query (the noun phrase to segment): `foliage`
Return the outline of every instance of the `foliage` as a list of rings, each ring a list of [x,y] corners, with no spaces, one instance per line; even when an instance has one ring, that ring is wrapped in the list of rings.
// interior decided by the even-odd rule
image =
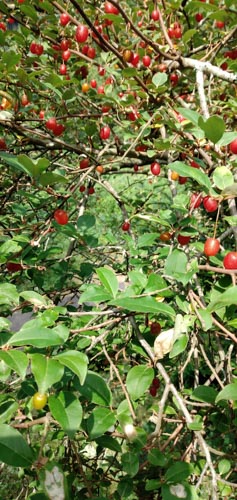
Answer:
[[[24,478],[17,491],[7,492],[7,498],[48,499],[102,499],[155,500],[236,498],[236,445],[235,440],[237,387],[235,350],[237,319],[236,253],[237,248],[236,181],[236,53],[235,42],[237,9],[229,0],[151,2],[147,1],[109,2],[16,0],[10,3],[3,0],[0,4],[0,69],[0,159],[1,163],[0,262],[1,267],[0,292],[0,447],[1,473],[16,470],[16,478]],[[208,250],[208,238],[221,242]],[[224,258],[230,251],[232,258],[227,266]]]

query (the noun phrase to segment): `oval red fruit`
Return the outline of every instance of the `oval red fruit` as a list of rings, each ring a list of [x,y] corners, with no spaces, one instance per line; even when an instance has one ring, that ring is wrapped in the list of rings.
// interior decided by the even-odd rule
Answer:
[[[106,125],[100,129],[100,138],[103,140],[105,140],[109,139],[111,131],[109,126],[107,125]]]
[[[149,389],[150,395],[153,397],[155,397],[157,393],[157,388],[153,385],[151,385]]]
[[[237,252],[235,252],[234,251],[226,254],[223,260],[223,264],[225,269],[236,270],[237,270]]]
[[[150,325],[150,333],[153,335],[158,335],[161,331],[161,326],[159,322],[152,322]]]
[[[186,236],[181,234],[179,234],[177,238],[178,241],[180,245],[185,245],[189,243],[191,238],[190,236]]]
[[[76,33],[76,40],[78,43],[82,43],[86,42],[87,39],[89,34],[89,30],[88,30],[87,26],[80,24],[81,25],[77,26]]]
[[[54,213],[54,218],[55,220],[58,224],[63,225],[67,224],[67,223],[69,219],[67,212],[61,209],[57,209]]]
[[[203,198],[203,205],[206,211],[208,212],[212,212],[216,211],[218,207],[218,203],[217,200],[209,196],[207,196]]]
[[[229,146],[230,150],[233,154],[237,154],[237,138],[235,139],[231,142]]]
[[[151,173],[156,176],[160,174],[161,168],[159,163],[157,162],[153,162],[150,167]]]
[[[130,225],[129,221],[125,221],[122,225],[122,230],[125,231],[129,231],[130,227]]]
[[[205,243],[204,246],[204,254],[209,257],[210,256],[215,256],[218,252],[220,248],[220,242],[218,239],[214,238],[208,238]]]

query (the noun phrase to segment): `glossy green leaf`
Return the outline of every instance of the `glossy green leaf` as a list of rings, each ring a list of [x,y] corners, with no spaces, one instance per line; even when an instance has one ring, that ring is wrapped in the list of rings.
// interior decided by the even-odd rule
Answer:
[[[44,186],[49,186],[53,185],[57,183],[68,183],[68,180],[63,176],[62,175],[51,172],[47,172],[40,175],[38,180],[41,185]]]
[[[189,177],[193,179],[199,184],[204,187],[209,191],[211,187],[211,183],[209,178],[207,174],[196,168],[194,168],[179,161],[175,161],[171,163],[168,166],[171,170],[176,172],[180,175],[185,177]]]
[[[190,464],[186,462],[181,462],[177,461],[176,463],[168,468],[165,474],[165,479],[167,482],[178,483],[182,481],[190,476],[193,470],[192,464]]]
[[[110,409],[101,407],[95,407],[87,420],[87,427],[90,439],[92,440],[97,438],[104,434],[107,431],[115,425],[116,419],[115,415]]]
[[[217,403],[222,400],[231,400],[236,401],[237,399],[237,382],[226,385],[221,391],[220,391],[216,398],[216,403]]]
[[[38,387],[38,391],[42,394],[45,394],[49,388],[50,388],[56,383],[60,381],[64,373],[64,368],[57,360],[49,358],[39,353],[35,353],[30,355],[31,363],[31,369]]]
[[[18,305],[19,301],[19,294],[18,294],[16,286],[12,284],[8,283],[4,283],[0,284],[0,305],[4,304],[9,305]]]
[[[159,450],[154,448],[155,449],[151,449],[148,454],[148,460],[152,465],[157,466],[164,467],[167,463],[167,459],[164,453]]]
[[[199,316],[200,316],[202,321],[199,320],[202,328],[205,331],[207,331],[212,327],[213,323],[212,317],[210,313],[205,309],[199,309],[198,312]]]
[[[229,306],[233,304],[237,305],[237,286],[232,286],[234,287],[230,287],[222,293],[217,296],[214,300],[210,302],[207,308],[208,311],[211,312],[217,311],[219,309],[223,307]]]
[[[17,467],[30,467],[34,460],[34,456],[32,450],[25,440],[20,432],[9,425],[4,423],[0,425],[0,461],[12,466]]]
[[[50,396],[48,401],[49,407],[53,417],[72,440],[74,436],[79,429],[81,424],[82,418],[82,407],[77,397],[71,392],[61,391],[58,396]]]
[[[126,382],[126,386],[130,396],[134,400],[136,400],[143,396],[150,386],[152,381],[154,377],[154,369],[144,365],[137,365],[139,366],[132,367],[129,371],[127,375]]]
[[[8,340],[9,345],[18,346],[31,345],[39,348],[52,346],[57,345],[61,345],[67,338],[69,334],[68,330],[65,326],[61,325],[52,329],[42,327],[41,321],[37,319],[26,322],[20,330],[11,337],[9,341]]]
[[[201,127],[205,134],[206,138],[213,142],[215,144],[221,139],[225,131],[225,122],[220,116],[214,115],[204,121],[202,117],[200,117],[198,124]]]
[[[48,299],[41,295],[36,292],[32,291],[24,291],[26,292],[21,292],[20,295],[23,299],[32,304],[38,307],[42,307],[47,305],[49,301],[48,300]]]
[[[133,484],[131,480],[131,477],[123,477],[119,482],[117,490],[121,498],[128,498],[131,494],[133,490]]]
[[[217,143],[220,146],[225,146],[229,144],[235,139],[237,138],[237,136],[236,132],[225,132],[221,138]]]
[[[121,462],[123,470],[126,473],[130,476],[133,477],[138,473],[139,469],[139,458],[137,454],[131,451],[132,452],[129,452],[122,454],[121,458]]]
[[[8,422],[13,416],[13,415],[17,413],[18,407],[18,402],[9,394],[0,394],[0,424]]]
[[[111,392],[108,385],[101,375],[98,374],[91,371],[88,371],[83,385],[78,385],[78,389],[83,396],[88,400],[95,404],[103,405],[107,406],[111,405],[112,399]]]
[[[108,292],[113,297],[115,298],[117,294],[119,285],[117,277],[114,272],[110,269],[103,267],[105,268],[97,268],[96,272],[101,282],[104,287]]]
[[[210,404],[214,404],[217,396],[217,390],[212,387],[206,386],[202,385],[204,386],[199,386],[197,387],[193,390],[191,395],[190,398],[198,401],[205,402]]]
[[[157,302],[155,298],[147,296],[134,298],[124,296],[124,298],[120,296],[121,298],[109,302],[109,305],[116,306],[122,308],[126,310],[133,311],[139,313],[158,313],[166,315],[170,317],[175,317],[175,312],[172,307],[164,303]]]
[[[221,459],[218,464],[218,470],[220,475],[226,474],[230,471],[231,467],[231,462],[229,460],[225,459]]]
[[[119,442],[114,438],[110,436],[106,435],[103,436],[96,439],[97,444],[102,448],[106,448],[116,452],[121,452],[121,446]]]
[[[187,335],[181,335],[175,342],[170,353],[169,354],[169,358],[171,359],[177,356],[185,350],[187,346],[189,339]]]
[[[28,359],[26,355],[22,351],[16,350],[10,350],[6,351],[2,350],[0,352],[0,359],[2,360],[15,372],[23,379],[25,378],[26,372],[28,365]]]
[[[111,295],[103,286],[97,285],[88,285],[88,286],[84,292],[80,295],[79,303],[82,304],[86,302],[96,302],[94,303],[107,301],[111,299]]]
[[[154,74],[152,78],[152,83],[157,87],[164,85],[167,81],[168,78],[166,73],[162,72],[158,72]]]
[[[58,360],[61,365],[66,366],[74,373],[77,375],[80,381],[80,384],[84,384],[87,372],[88,359],[86,355],[83,353],[77,351],[69,350],[62,353],[61,353],[54,357],[54,359]]]

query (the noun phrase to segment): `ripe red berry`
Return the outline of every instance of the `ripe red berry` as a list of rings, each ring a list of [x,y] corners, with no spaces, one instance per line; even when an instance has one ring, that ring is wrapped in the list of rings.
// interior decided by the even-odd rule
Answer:
[[[233,154],[237,154],[237,138],[235,139],[231,142],[229,146],[230,150]]]
[[[179,184],[185,184],[187,182],[188,178],[187,177],[179,176],[178,180]]]
[[[7,145],[4,139],[2,138],[0,138],[0,150],[6,150],[7,149]]]
[[[179,234],[177,238],[178,241],[180,245],[187,245],[190,241],[191,237],[190,236],[186,236],[181,234]]]
[[[112,4],[110,2],[106,1],[104,7],[104,12],[108,14],[112,14],[116,15],[119,14],[119,10]]]
[[[207,212],[212,212],[216,211],[218,207],[218,203],[216,199],[209,197],[211,196],[207,196],[203,198],[203,205],[204,207]]]
[[[125,231],[129,231],[130,227],[130,225],[129,221],[125,221],[122,225],[122,230]]]
[[[90,195],[94,194],[95,190],[93,186],[90,186],[88,189],[88,194]]]
[[[151,385],[149,389],[150,395],[153,397],[155,397],[157,393],[157,388],[155,386]]]
[[[65,129],[64,125],[56,123],[56,125],[54,129],[53,130],[53,134],[58,137],[59,136],[63,134],[61,133],[63,133]]]
[[[161,331],[161,326],[159,322],[155,322],[155,321],[150,324],[150,333],[153,335],[158,335]]]
[[[159,20],[159,11],[156,9],[152,11],[151,15],[151,19],[153,19],[155,21]]]
[[[89,159],[87,158],[83,158],[80,162],[80,169],[85,169],[89,167]]]
[[[195,16],[196,21],[199,23],[203,18],[203,14],[199,13],[198,12]]]
[[[223,264],[225,269],[228,269],[237,270],[237,252],[235,252],[234,251],[226,254],[223,260]]]
[[[97,86],[97,81],[94,79],[93,78],[90,82],[90,86],[93,88],[96,88]]]
[[[67,212],[61,209],[57,209],[54,213],[54,218],[55,220],[58,224],[63,225],[67,224],[67,223],[69,219]]]
[[[153,380],[151,385],[157,389],[160,387],[160,382],[158,378],[156,376]]]
[[[156,176],[160,174],[161,168],[159,163],[157,162],[153,162],[150,167],[151,173]]]
[[[215,28],[216,26],[219,30],[220,29],[224,28],[225,24],[223,21],[216,21],[215,24]]]
[[[85,43],[87,39],[89,34],[89,30],[88,30],[87,26],[81,24],[77,26],[76,33],[76,41],[79,43]]]
[[[7,270],[10,272],[17,272],[22,270],[22,265],[19,263],[11,262],[7,262],[6,265]]]
[[[69,49],[66,50],[62,52],[62,57],[63,61],[66,61],[64,62],[68,61],[71,56],[71,53]]]
[[[61,40],[60,45],[60,50],[65,51],[67,51],[70,47],[70,42],[69,40],[64,38],[64,39]]]
[[[87,56],[91,59],[94,59],[96,55],[96,51],[94,47],[89,47],[87,52]]]
[[[179,81],[179,77],[178,77],[177,73],[171,73],[170,78],[170,82],[171,82],[173,86],[177,85],[178,81]]]
[[[182,31],[180,27],[178,27],[174,29],[174,38],[178,39],[182,38]]]
[[[194,168],[198,168],[199,170],[200,166],[195,160],[193,160],[190,162],[190,166],[192,166]]]
[[[66,75],[67,71],[67,67],[66,64],[62,63],[60,66],[59,71],[61,75]]]
[[[83,185],[81,185],[79,189],[80,192],[84,192],[86,189],[87,188]]]
[[[190,208],[197,208],[201,205],[202,201],[202,197],[200,193],[193,193],[190,198]]]
[[[68,13],[64,12],[66,13],[62,13],[60,16],[60,22],[61,26],[65,27],[69,22],[70,21],[70,17]]]
[[[111,131],[109,126],[107,125],[103,126],[100,130],[100,137],[102,140],[106,140],[109,139]]]
[[[214,238],[209,238],[205,241],[204,248],[204,254],[209,257],[210,256],[215,256],[218,252],[220,248],[220,242],[218,239]]]
[[[146,56],[143,56],[142,60],[143,64],[145,67],[149,67],[151,63],[151,57],[148,55],[144,55]]]
[[[52,130],[52,132],[55,128],[57,124],[56,119],[55,117],[52,117],[47,120],[45,125],[48,130]]]

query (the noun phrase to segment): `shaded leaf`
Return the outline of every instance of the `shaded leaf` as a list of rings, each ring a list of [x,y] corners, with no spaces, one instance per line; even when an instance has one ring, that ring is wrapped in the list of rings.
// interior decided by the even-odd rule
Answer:
[[[107,291],[115,298],[117,294],[119,285],[117,277],[114,272],[110,269],[103,267],[105,268],[97,268],[96,272],[102,284]]]
[[[126,386],[130,396],[134,400],[136,400],[143,396],[150,386],[152,381],[154,377],[154,369],[146,366],[141,365],[139,366],[135,366],[130,369],[127,375],[126,382]]]
[[[6,424],[0,424],[0,461],[12,466],[17,467],[28,467],[32,465],[34,458],[33,451],[24,439],[20,432],[12,427]]]
[[[31,363],[31,369],[38,387],[38,391],[42,394],[45,394],[50,387],[56,383],[59,382],[62,377],[64,372],[64,368],[60,364],[59,362],[54,359],[51,359],[39,353],[35,353],[30,355]]]
[[[217,396],[215,401],[217,403],[222,400],[231,400],[236,401],[237,399],[237,384],[236,382],[234,383],[229,384],[222,389]]]
[[[53,417],[56,420],[71,439],[75,436],[75,433],[79,430],[82,418],[82,408],[80,402],[72,392],[61,391],[58,396],[50,396],[48,400],[49,407]]]
[[[95,439],[101,436],[102,435],[111,428],[115,424],[116,420],[116,418],[114,414],[110,409],[101,407],[96,407],[91,413],[87,421],[87,427],[89,434],[90,440]]]
[[[61,364],[68,367],[71,371],[77,375],[82,385],[84,384],[87,372],[88,359],[86,355],[83,353],[76,351],[72,350],[68,350],[54,357],[54,359],[58,360]]]

